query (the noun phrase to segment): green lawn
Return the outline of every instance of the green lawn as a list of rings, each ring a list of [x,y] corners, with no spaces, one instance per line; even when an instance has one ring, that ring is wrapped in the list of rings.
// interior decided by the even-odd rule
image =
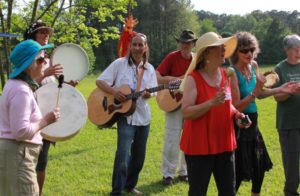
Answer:
[[[67,141],[57,143],[56,147],[50,149],[50,159],[47,174],[47,178],[44,190],[44,195],[108,195],[111,189],[111,179],[114,156],[116,145],[116,129],[99,129],[88,121],[78,135]],[[147,148],[147,154],[144,167],[141,173],[137,187],[143,191],[147,195],[187,195],[188,184],[178,182],[168,188],[161,185],[161,155],[163,144],[164,114],[157,106],[155,99],[151,99],[152,119],[151,128]],[[276,104],[272,97],[264,100],[258,100],[260,115],[259,124],[272,160],[274,165],[272,170],[266,174],[261,195],[282,195],[282,189],[284,180],[280,149],[277,132],[275,128],[275,112]],[[87,99],[89,94],[95,87],[95,82],[96,76],[89,76],[81,82],[78,87]],[[251,183],[244,182],[239,191],[238,195],[250,195]],[[217,191],[213,181],[209,187],[208,195],[217,195]]]
[[[69,140],[62,142],[58,142],[55,147],[50,147],[49,164],[47,170],[47,179],[44,186],[44,196],[71,195],[108,195],[111,189],[111,180],[114,157],[116,146],[116,129],[99,129],[88,121],[77,136]],[[162,154],[164,131],[164,114],[157,106],[155,99],[151,99],[152,118],[151,129],[148,141],[146,158],[144,167],[141,173],[137,187],[147,195],[167,195],[171,196],[178,195],[187,195],[188,185],[184,183],[178,182],[168,188],[161,185],[162,176],[161,171]],[[266,99],[257,101],[259,109],[259,125],[274,165],[272,170],[266,173],[261,195],[272,195],[277,196],[282,194],[284,178],[283,169],[281,161],[281,154],[277,132],[275,128],[275,113],[276,105],[274,99],[271,97]],[[95,87],[96,76],[87,76],[79,85],[78,88],[86,98]],[[244,181],[237,195],[250,195],[251,183]],[[213,179],[209,187],[208,195],[213,196],[217,195],[217,191]],[[268,69],[263,67],[262,71]]]

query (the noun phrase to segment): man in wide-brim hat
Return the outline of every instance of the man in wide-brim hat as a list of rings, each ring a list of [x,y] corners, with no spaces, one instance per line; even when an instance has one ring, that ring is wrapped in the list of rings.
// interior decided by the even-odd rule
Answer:
[[[176,177],[176,171],[178,167],[179,180],[186,182],[188,182],[186,165],[183,154],[179,150],[179,141],[182,129],[183,121],[182,115],[180,109],[180,100],[178,104],[174,99],[162,99],[159,97],[165,97],[158,92],[158,103],[161,103],[163,105],[166,103],[175,103],[175,108],[172,108],[165,113],[165,130],[163,154],[162,171],[163,179],[162,181],[163,185],[171,185]],[[192,50],[194,47],[197,39],[193,31],[186,29],[178,36],[180,37],[174,36],[179,45],[180,49],[172,52],[167,55],[160,64],[157,69],[156,72],[158,80],[158,83],[167,84],[172,81],[180,79],[184,75],[188,68],[192,60]],[[182,95],[178,93],[178,97],[181,97]],[[159,100],[164,101],[160,102]],[[160,108],[164,109],[163,107]]]
[[[179,37],[174,36],[176,37],[174,38],[178,41],[176,42],[182,43],[195,42],[197,41],[197,37],[196,39],[194,32],[188,29],[185,30],[184,29]]]

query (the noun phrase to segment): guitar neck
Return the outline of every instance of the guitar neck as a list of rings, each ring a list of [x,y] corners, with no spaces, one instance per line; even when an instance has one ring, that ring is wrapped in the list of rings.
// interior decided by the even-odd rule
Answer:
[[[150,93],[156,92],[161,90],[169,88],[169,84],[161,84],[163,85],[159,85],[159,86],[148,89],[145,89],[141,91],[135,92],[134,91],[131,93],[126,95],[126,100],[135,99],[136,99],[140,96],[141,96],[144,91],[146,91]]]
[[[146,90],[151,93],[159,91],[165,89],[169,88],[169,84],[161,84],[163,85],[159,85],[159,86],[148,89]]]

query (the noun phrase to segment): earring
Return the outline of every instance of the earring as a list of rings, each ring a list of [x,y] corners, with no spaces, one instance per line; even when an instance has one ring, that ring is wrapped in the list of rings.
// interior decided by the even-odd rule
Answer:
[[[205,64],[210,64],[210,60],[205,60]]]

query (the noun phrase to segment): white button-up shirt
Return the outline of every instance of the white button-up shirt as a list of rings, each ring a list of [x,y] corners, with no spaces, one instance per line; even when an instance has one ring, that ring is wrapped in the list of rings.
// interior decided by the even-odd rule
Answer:
[[[121,86],[126,84],[130,86],[135,91],[137,84],[137,76],[136,69],[135,65],[129,65],[128,58],[124,57],[115,60],[111,63],[97,79],[104,81],[109,85],[117,88]],[[140,126],[144,126],[150,124],[151,117],[150,108],[148,101],[148,99],[145,99],[140,96],[136,101],[136,107],[135,112],[131,115],[127,117],[127,123],[133,125]],[[157,80],[155,70],[151,64],[147,62],[145,65],[145,68],[141,84],[139,91],[143,90],[146,88],[152,88],[157,86]],[[142,67],[142,64],[138,65]]]

